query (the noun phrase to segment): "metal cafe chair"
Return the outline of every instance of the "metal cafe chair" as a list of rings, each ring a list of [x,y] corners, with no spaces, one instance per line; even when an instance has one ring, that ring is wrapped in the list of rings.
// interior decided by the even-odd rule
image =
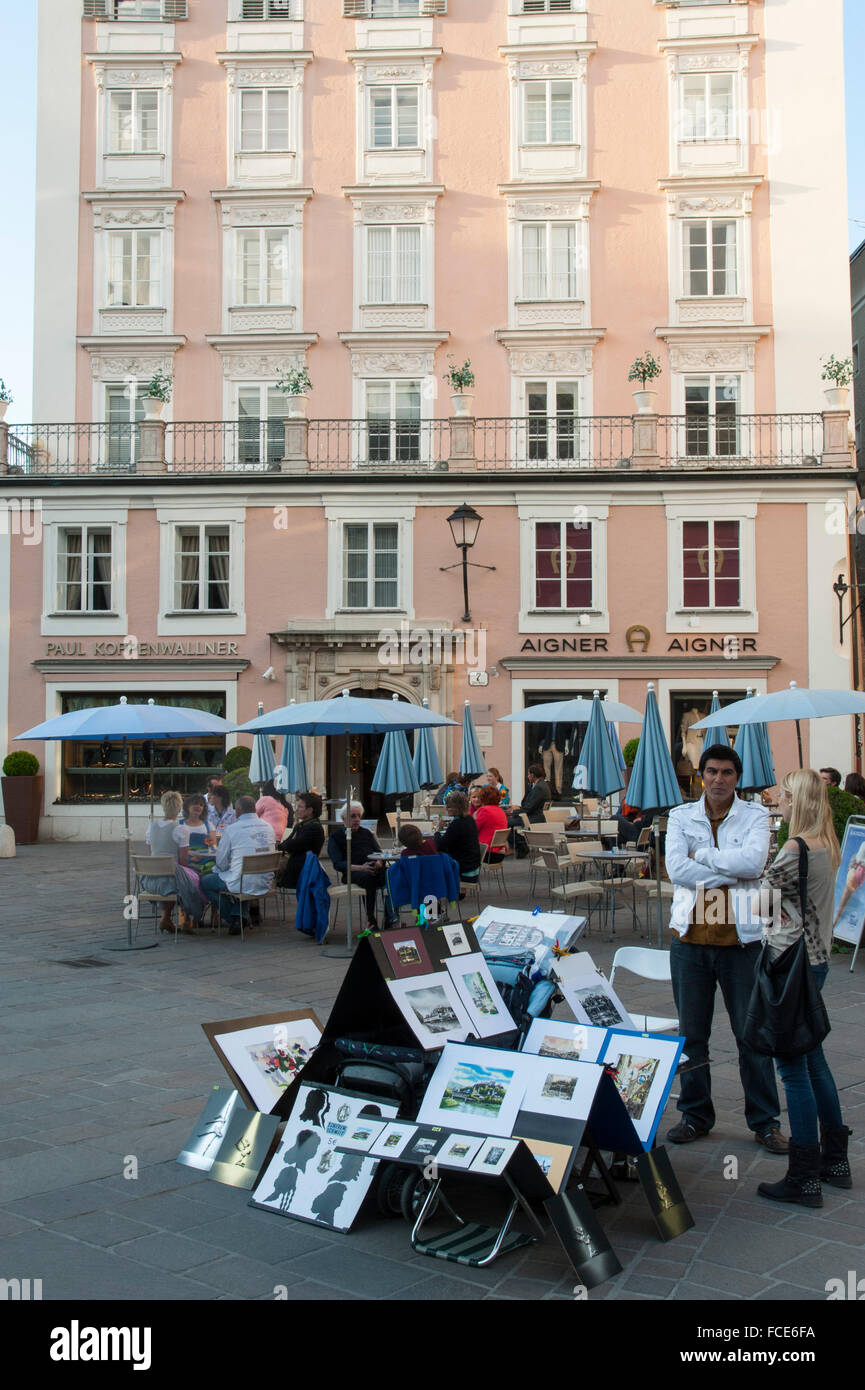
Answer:
[[[588,907],[587,933],[590,927],[592,911],[602,909],[606,900],[606,886],[599,881],[569,882],[565,876],[566,870],[561,866],[555,849],[541,848],[540,854],[548,873],[550,900],[553,905],[558,903],[566,910],[576,904],[584,904]],[[560,880],[559,884],[553,886],[553,881],[557,876]]]
[[[482,881],[498,874],[504,896],[508,897],[504,871],[504,860],[497,862],[489,862],[489,856],[492,852],[507,851],[509,832],[507,828],[495,830],[489,844],[483,841],[479,880]]]
[[[178,901],[177,893],[161,894],[143,891],[140,887],[141,877],[165,877],[174,879],[177,866],[172,856],[133,856],[132,861],[135,878],[134,893],[137,904],[148,902],[154,904],[153,917],[155,935],[157,930],[157,921],[156,904],[170,903],[176,908]],[[174,915],[174,937],[176,945],[178,939],[179,915]],[[136,921],[135,934],[137,934],[138,921]]]
[[[224,889],[219,892],[217,904],[217,936],[220,931],[222,899],[227,898],[239,903],[241,907],[239,919],[241,939],[243,939],[243,904],[255,902],[262,904],[262,920],[266,914],[266,903],[268,898],[274,897],[281,902],[284,914],[284,898],[280,897],[274,879],[265,893],[251,893],[244,891],[243,884],[247,877],[269,873],[274,875],[284,862],[282,854],[278,852],[243,855],[241,863],[241,874],[240,889],[234,893]]]

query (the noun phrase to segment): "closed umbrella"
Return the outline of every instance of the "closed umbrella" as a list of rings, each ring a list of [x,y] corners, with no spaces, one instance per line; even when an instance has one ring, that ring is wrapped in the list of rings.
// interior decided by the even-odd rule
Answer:
[[[595,690],[587,729],[576,765],[573,786],[593,792],[602,799],[612,792],[623,788],[624,782],[619,764],[612,748],[599,692]]]
[[[418,783],[421,788],[437,788],[443,784],[444,777],[438,757],[430,728],[425,726],[417,731],[413,759],[414,768]],[[422,707],[427,708],[429,702],[424,698]]]
[[[653,683],[649,682],[647,690],[646,708],[642,731],[627,790],[627,803],[647,812],[657,813],[667,811],[683,801],[666,737],[661,722]],[[659,829],[656,821],[654,825],[655,857],[658,921],[658,945],[662,938],[662,899],[661,894]]]
[[[712,741],[720,745],[730,747],[731,745],[727,728],[725,725],[720,725],[716,730]],[[710,708],[710,714],[717,714],[721,709],[719,692],[716,690],[712,692],[712,700]]]
[[[768,786],[774,785],[774,769],[772,769],[772,779],[768,782],[761,729],[765,727],[755,723],[741,723],[734,746],[742,764],[742,771],[737,788],[742,791],[751,791],[762,790]],[[749,690],[747,698],[752,696]]]
[[[399,797],[419,791],[420,785],[416,776],[406,735],[402,729],[386,733],[371,785],[372,790],[386,796],[396,796],[396,830],[398,836],[400,814]],[[395,694],[393,700],[399,700]]]
[[[607,698],[602,703],[602,709],[607,722],[607,729],[609,736],[612,749],[621,772],[625,772],[626,764],[617,733],[614,727],[614,722],[609,717],[606,712]]]
[[[802,720],[865,713],[865,695],[857,691],[799,688],[794,680],[786,689],[735,702],[727,706],[722,713],[708,716],[691,727],[698,729],[716,728],[720,724],[740,725],[744,723],[754,724],[795,720],[796,727],[800,767],[804,766],[800,725]]]
[[[129,704],[124,695],[117,705],[87,708],[55,717],[15,737],[18,741],[99,741],[118,739],[122,746],[122,785],[123,791],[126,899],[131,898],[131,867],[128,783],[128,741],[189,737],[197,735],[224,735],[237,730],[238,726],[218,716],[192,708],[156,705],[151,699],[142,704]],[[155,946],[156,942],[132,942],[132,916],[127,916],[127,940],[106,949],[146,949]]]
[[[582,696],[566,700],[547,702],[530,706],[524,709],[502,717],[498,722],[537,722],[588,723],[593,709],[593,701]],[[643,716],[639,711],[623,703],[605,698],[602,704],[602,713],[607,720],[613,722],[624,721],[634,723],[642,723]]]
[[[297,735],[286,734],[283,739],[280,764],[276,768],[276,783],[278,790],[296,795],[309,789],[309,782],[302,739]],[[294,706],[297,702],[292,698],[289,706]]]
[[[463,740],[458,772],[463,775],[476,776],[486,772],[485,761],[477,737],[468,700],[466,700],[464,709],[463,726]]]
[[[275,770],[275,762],[272,744],[269,737],[263,733],[257,733],[254,738],[252,754],[248,774],[251,784],[260,786],[273,778]],[[264,712],[263,704],[259,701],[258,708],[258,715],[262,716]]]

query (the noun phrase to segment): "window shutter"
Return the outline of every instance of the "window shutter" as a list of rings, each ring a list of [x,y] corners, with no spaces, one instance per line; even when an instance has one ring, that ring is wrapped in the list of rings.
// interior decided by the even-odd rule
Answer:
[[[86,19],[107,19],[109,16],[109,0],[84,0],[83,9],[83,17]]]
[[[184,20],[188,18],[188,11],[187,0],[163,0],[163,17],[165,21]]]
[[[265,0],[243,0],[242,7],[242,19],[261,20],[265,18],[264,7],[265,9]]]
[[[371,7],[370,0],[343,0],[343,17],[356,18],[364,17],[368,15]]]
[[[447,12],[447,0],[421,0],[421,13],[425,16],[443,15]]]

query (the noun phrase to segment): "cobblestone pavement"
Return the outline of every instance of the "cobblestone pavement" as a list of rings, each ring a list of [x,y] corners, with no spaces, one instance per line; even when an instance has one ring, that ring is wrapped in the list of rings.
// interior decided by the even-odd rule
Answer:
[[[43,1299],[270,1299],[281,1285],[290,1299],[571,1299],[575,1277],[553,1236],[482,1271],[437,1262],[412,1252],[405,1221],[381,1219],[367,1206],[349,1235],[339,1235],[247,1207],[247,1196],[174,1162],[211,1086],[226,1079],[200,1027],[201,1022],[310,1005],[325,1019],[346,969],[346,961],[327,958],[288,924],[272,921],[245,939],[210,935],[161,941],[159,949],[121,954],[104,949],[122,936],[120,846],[57,844],[19,848],[17,859],[0,861],[0,1034],[4,1059],[0,1082],[0,1277],[42,1279]],[[865,999],[865,957],[851,975],[848,957],[835,957],[826,992],[833,1026],[826,1048],[854,1136],[855,1186],[850,1194],[826,1188],[823,1211],[807,1212],[768,1203],[754,1195],[758,1181],[781,1176],[785,1162],[760,1150],[745,1127],[734,1045],[720,1001],[711,1046],[718,1122],[710,1139],[669,1150],[696,1225],[668,1245],[658,1239],[640,1187],[628,1184],[622,1206],[600,1208],[600,1217],[625,1270],[589,1295],[596,1300],[824,1300],[826,1280],[865,1272],[863,1003]],[[627,975],[616,982],[626,1003],[662,1014],[673,1012],[668,986],[646,986]],[[511,906],[528,905],[526,868],[507,864]],[[614,947],[596,930],[584,943],[599,964],[608,969]],[[619,910],[616,945],[636,942],[629,916]],[[138,1178],[124,1178],[124,1159],[138,1158]],[[677,1116],[671,1099],[660,1134]]]

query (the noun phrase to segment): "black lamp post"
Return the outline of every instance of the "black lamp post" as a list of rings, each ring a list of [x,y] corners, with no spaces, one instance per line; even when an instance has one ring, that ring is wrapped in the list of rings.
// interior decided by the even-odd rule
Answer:
[[[844,627],[846,626],[865,603],[865,599],[861,600],[853,606],[853,602],[851,598],[851,610],[845,619],[843,612],[843,601],[845,596],[849,591],[855,593],[859,590],[865,588],[865,585],[857,584],[846,584],[845,577],[842,573],[832,586],[839,603],[839,640],[843,642]]]
[[[494,571],[496,566],[487,566],[467,561],[467,551],[475,545],[480,526],[483,519],[471,506],[463,502],[447,519],[455,545],[462,551],[461,560],[454,565],[440,568],[440,573],[463,565],[464,611],[462,622],[472,621],[469,609],[467,569],[470,563],[475,567]]]

